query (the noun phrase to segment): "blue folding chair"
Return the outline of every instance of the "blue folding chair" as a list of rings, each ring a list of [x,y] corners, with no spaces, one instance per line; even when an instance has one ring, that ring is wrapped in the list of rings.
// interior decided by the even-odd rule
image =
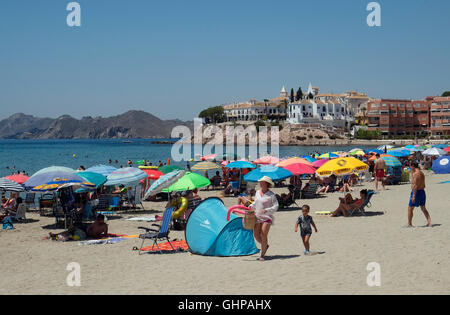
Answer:
[[[366,197],[364,202],[362,206],[358,208],[353,210],[349,210],[351,217],[356,212],[360,212],[361,214],[362,215],[366,216],[365,209],[366,207],[369,208],[371,207],[371,199],[376,193],[375,191],[371,190],[369,190]]]
[[[155,224],[151,225],[159,227],[159,230],[149,228],[141,227],[138,228],[146,230],[146,233],[139,236],[142,240],[142,243],[139,249],[139,255],[141,255],[142,250],[145,240],[148,239],[153,240],[152,251],[155,245],[156,245],[160,253],[162,254],[162,252],[158,245],[158,240],[166,239],[174,252],[175,250],[170,241],[169,236],[170,229],[170,225],[172,218],[172,214],[174,210],[174,206],[166,209],[164,213],[161,225]]]

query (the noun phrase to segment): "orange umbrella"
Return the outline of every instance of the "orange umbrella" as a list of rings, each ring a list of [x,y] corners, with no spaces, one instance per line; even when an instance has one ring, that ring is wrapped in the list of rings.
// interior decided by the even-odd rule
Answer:
[[[314,165],[305,159],[303,158],[289,158],[291,159],[284,160],[277,164],[276,166],[280,167],[284,167],[293,164],[307,164],[305,165],[313,166]]]

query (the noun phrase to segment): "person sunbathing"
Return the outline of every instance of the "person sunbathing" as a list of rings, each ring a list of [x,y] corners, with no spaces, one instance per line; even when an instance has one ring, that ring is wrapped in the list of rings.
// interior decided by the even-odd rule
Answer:
[[[94,223],[89,226],[87,230],[87,236],[97,239],[100,239],[108,236],[108,226],[104,221],[105,216],[101,214],[100,213]]]
[[[346,195],[345,198],[339,198],[340,202],[340,204],[338,208],[331,214],[331,217],[336,217],[340,215],[342,215],[346,217],[348,216],[348,211],[358,209],[363,205],[367,196],[368,192],[367,190],[362,190],[360,193],[360,199],[355,199],[349,194]]]
[[[256,193],[256,191],[257,190],[253,189],[249,192],[249,195],[247,196],[239,196],[238,199],[238,205],[242,205],[246,207],[249,207],[254,201],[254,197]]]

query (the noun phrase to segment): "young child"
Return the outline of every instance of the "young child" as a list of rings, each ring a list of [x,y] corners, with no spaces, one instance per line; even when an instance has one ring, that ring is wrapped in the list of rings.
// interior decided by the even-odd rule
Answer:
[[[310,247],[309,240],[311,236],[312,232],[311,224],[314,227],[316,234],[318,231],[312,217],[310,216],[309,215],[310,208],[307,204],[302,207],[302,214],[297,220],[295,227],[295,231],[297,234],[299,225],[300,227],[300,233],[305,249],[304,254],[306,255],[310,254]]]

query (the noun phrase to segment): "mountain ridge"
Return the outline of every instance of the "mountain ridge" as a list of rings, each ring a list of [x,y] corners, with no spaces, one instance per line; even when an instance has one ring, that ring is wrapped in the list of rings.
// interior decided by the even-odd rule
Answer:
[[[147,112],[139,110],[131,110],[122,114],[108,117],[97,117],[85,116],[80,119],[75,118],[69,115],[63,115],[57,118],[42,118],[22,113],[16,113],[7,118],[0,121],[0,139],[114,139],[147,138],[170,138],[171,130],[176,126],[182,125],[188,127],[192,130],[193,122],[190,121],[186,122],[176,119],[170,120],[163,120]]]

